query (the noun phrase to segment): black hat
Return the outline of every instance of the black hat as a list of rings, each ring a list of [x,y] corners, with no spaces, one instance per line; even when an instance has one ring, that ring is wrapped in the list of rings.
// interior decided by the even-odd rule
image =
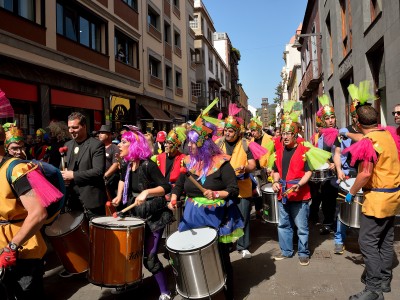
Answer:
[[[109,125],[102,125],[99,131],[100,132],[104,132],[111,133],[111,126]]]

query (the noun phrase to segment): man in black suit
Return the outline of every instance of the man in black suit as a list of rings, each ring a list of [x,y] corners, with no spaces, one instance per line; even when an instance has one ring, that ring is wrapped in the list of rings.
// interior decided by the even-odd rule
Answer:
[[[67,170],[61,172],[65,182],[68,187],[68,199],[67,206],[73,210],[77,210],[84,211],[86,216],[89,220],[96,216],[101,216],[105,215],[105,208],[106,196],[104,180],[105,166],[105,146],[101,141],[89,136],[87,130],[86,117],[82,114],[78,112],[73,112],[68,118],[68,128],[71,135],[72,139],[65,144],[68,148],[66,155]]]

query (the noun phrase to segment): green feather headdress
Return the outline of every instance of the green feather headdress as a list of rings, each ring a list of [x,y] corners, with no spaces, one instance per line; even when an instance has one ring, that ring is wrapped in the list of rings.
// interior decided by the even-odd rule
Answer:
[[[364,105],[369,101],[373,101],[377,99],[372,93],[371,95],[371,90],[370,81],[366,80],[361,82],[360,82],[358,88],[356,85],[352,84],[351,83],[348,87],[349,94],[354,102],[358,101],[359,105]]]

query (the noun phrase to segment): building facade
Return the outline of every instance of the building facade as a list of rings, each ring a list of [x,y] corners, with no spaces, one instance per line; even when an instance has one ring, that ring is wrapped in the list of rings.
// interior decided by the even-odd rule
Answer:
[[[194,52],[194,32],[190,30],[189,23],[193,18],[194,4],[193,0],[156,1],[144,0],[81,0],[77,1],[55,0],[29,0],[25,1],[0,1],[0,88],[4,90],[15,110],[19,126],[27,133],[33,133],[35,128],[47,126],[51,120],[67,120],[67,116],[73,111],[80,111],[87,115],[89,122],[89,129],[96,130],[104,123],[112,125],[116,131],[124,124],[137,124],[144,130],[168,130],[176,124],[186,121],[190,110],[195,110],[196,106],[192,98],[191,82],[195,82],[195,66],[191,60]]]

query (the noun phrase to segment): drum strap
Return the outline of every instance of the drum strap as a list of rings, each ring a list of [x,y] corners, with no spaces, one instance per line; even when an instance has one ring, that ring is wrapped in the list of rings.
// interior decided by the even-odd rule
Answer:
[[[0,220],[0,225],[11,224],[19,223],[24,221],[24,219],[20,219],[22,220]]]
[[[400,190],[400,185],[399,187],[391,188],[379,188],[365,189],[363,190],[368,191],[383,192],[390,193],[394,193]]]
[[[299,179],[294,179],[287,181],[286,181],[282,179],[280,179],[279,182],[281,183],[282,187],[282,195],[286,192],[287,183],[288,184],[296,184],[301,180]],[[287,200],[287,196],[282,196],[282,200],[282,204],[286,204]]]

